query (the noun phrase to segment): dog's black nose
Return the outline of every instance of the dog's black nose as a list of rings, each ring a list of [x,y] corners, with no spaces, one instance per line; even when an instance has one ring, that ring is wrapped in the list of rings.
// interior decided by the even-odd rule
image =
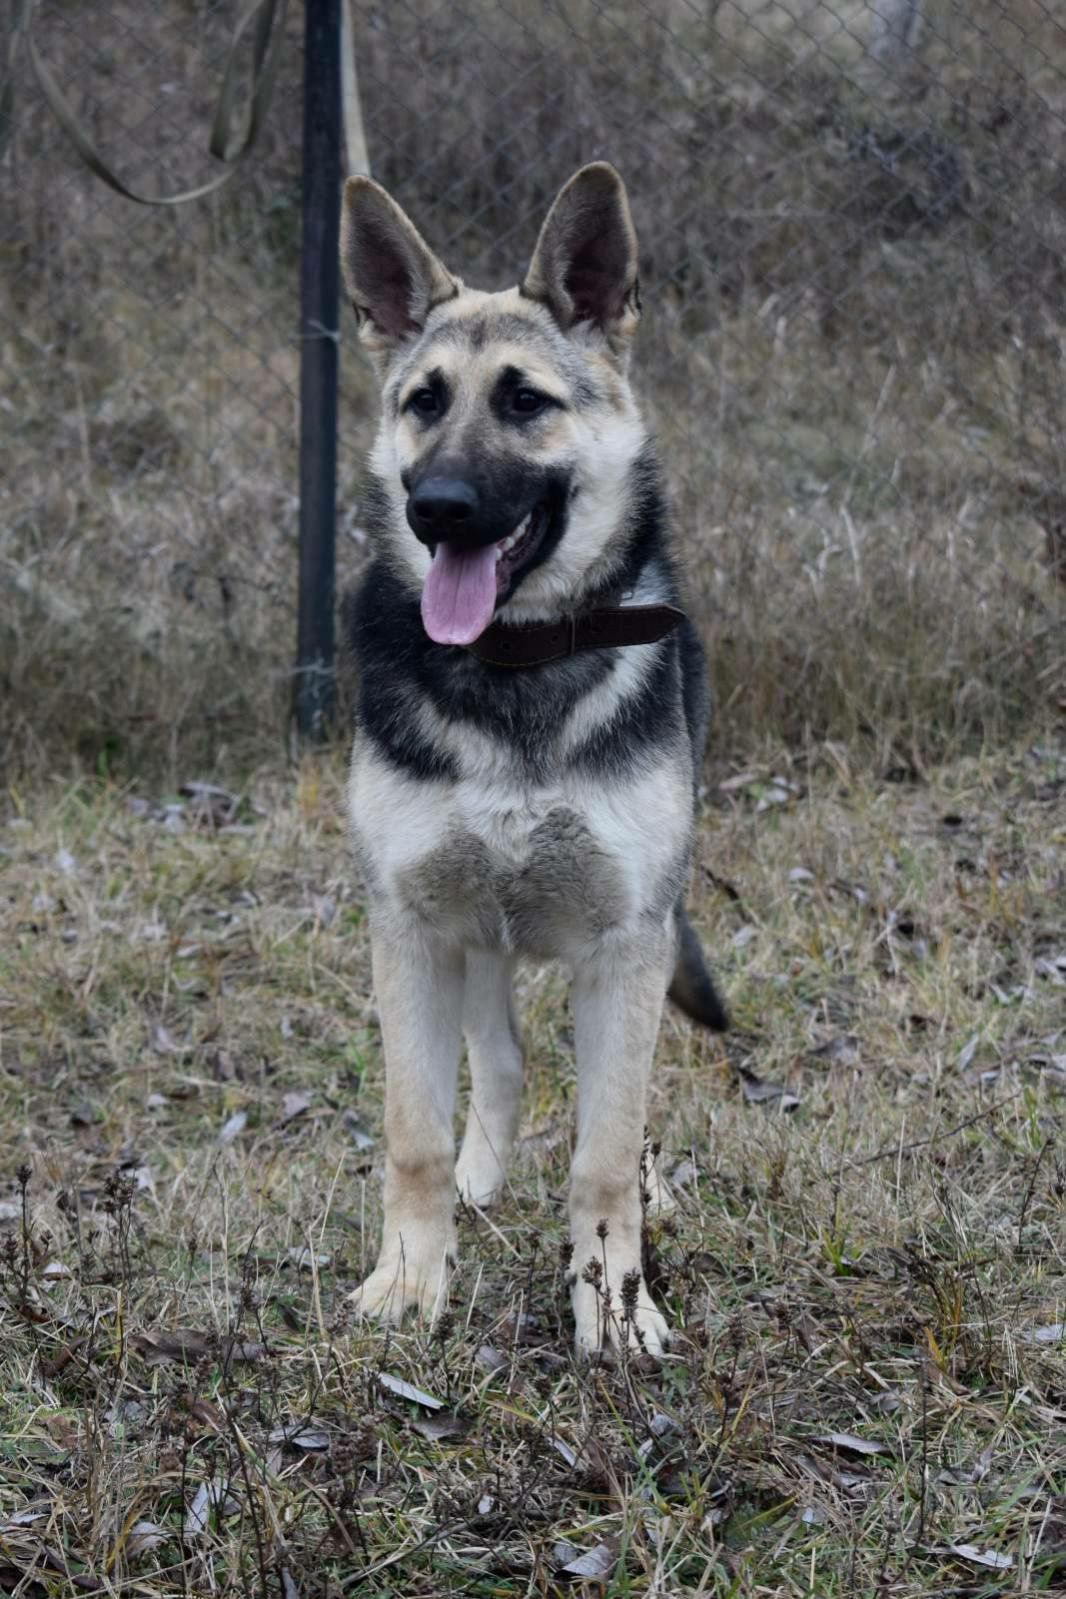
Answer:
[[[472,533],[479,507],[479,497],[474,485],[462,479],[436,475],[423,480],[412,490],[407,503],[407,516],[412,529],[421,540],[436,543]]]

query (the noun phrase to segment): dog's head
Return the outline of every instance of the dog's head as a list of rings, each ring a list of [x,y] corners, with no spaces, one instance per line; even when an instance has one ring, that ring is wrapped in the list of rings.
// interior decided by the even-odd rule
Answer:
[[[470,644],[502,609],[510,619],[552,616],[606,582],[623,555],[620,532],[645,434],[626,376],[628,346],[639,316],[636,241],[623,183],[613,168],[601,162],[581,169],[560,192],[543,225],[522,286],[495,294],[469,289],[443,266],[396,203],[372,180],[354,177],[344,188],[341,261],[362,336],[383,382],[383,416],[372,465],[388,499],[389,557],[421,587],[423,620],[429,636],[442,643]]]

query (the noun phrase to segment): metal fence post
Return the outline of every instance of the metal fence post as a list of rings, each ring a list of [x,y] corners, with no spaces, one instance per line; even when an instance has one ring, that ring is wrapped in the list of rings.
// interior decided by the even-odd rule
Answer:
[[[328,734],[335,702],[335,540],[338,341],[338,215],[341,168],[341,0],[306,0],[302,209],[298,629],[295,704],[297,730],[302,739],[321,742]]]

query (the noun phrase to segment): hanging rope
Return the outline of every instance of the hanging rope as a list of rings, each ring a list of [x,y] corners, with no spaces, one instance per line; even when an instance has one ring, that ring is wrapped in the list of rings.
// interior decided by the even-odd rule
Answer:
[[[105,160],[71,106],[36,45],[32,30],[36,0],[16,0],[14,21],[8,47],[6,76],[0,88],[0,156],[11,135],[14,116],[14,75],[19,45],[25,46],[37,81],[54,116],[89,169],[115,192],[135,203],[153,206],[176,206],[205,197],[225,185],[255,145],[268,111],[279,62],[288,0],[254,0],[240,15],[234,29],[209,140],[209,153],[225,164],[225,170],[197,187],[172,195],[146,195],[131,189]],[[236,137],[234,128],[240,71],[238,63],[239,48],[249,31],[253,31],[250,96],[245,126]]]

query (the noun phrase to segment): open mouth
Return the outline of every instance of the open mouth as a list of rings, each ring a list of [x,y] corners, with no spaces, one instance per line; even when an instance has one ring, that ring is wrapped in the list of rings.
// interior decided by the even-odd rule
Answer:
[[[502,595],[507,591],[514,576],[536,553],[542,543],[549,519],[549,511],[546,503],[542,503],[533,509],[513,533],[493,547],[496,552],[496,570],[497,594]]]
[[[534,558],[542,543],[551,517],[547,502],[541,503],[504,539],[473,549],[461,549],[447,543],[437,543],[420,602],[423,622],[428,636],[438,643],[466,645],[475,641],[490,623],[500,598],[509,593],[519,572]]]

